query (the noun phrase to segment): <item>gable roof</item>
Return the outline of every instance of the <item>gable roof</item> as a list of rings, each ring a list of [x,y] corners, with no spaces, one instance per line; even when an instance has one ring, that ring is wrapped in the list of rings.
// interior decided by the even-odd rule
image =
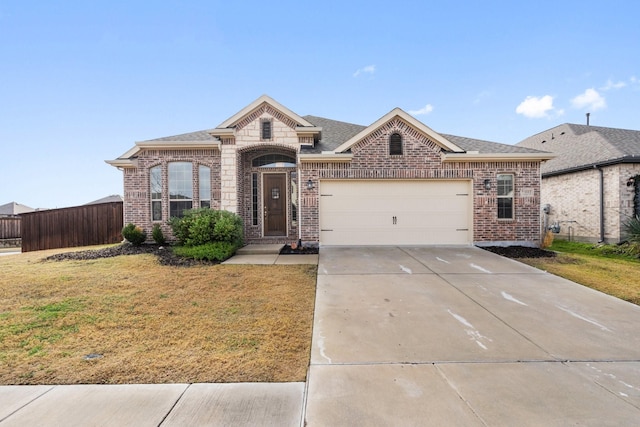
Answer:
[[[541,171],[544,176],[564,174],[592,168],[596,166],[603,166],[620,163],[640,163],[640,131],[565,123],[527,138],[517,144],[517,146],[548,151],[554,153],[556,157],[542,165]]]
[[[83,205],[90,205],[108,203],[119,202],[123,202],[123,197],[119,195],[111,195],[95,200],[85,204]]]
[[[456,152],[463,152],[463,150],[410,115],[399,108],[395,108],[372,124],[355,135],[335,149],[335,153],[345,153],[354,145],[361,140],[377,130],[388,122],[397,117],[405,122],[415,129],[428,136],[435,143],[447,151]]]
[[[313,125],[300,116],[270,97],[266,95],[262,95],[250,104],[232,116],[215,128],[218,129],[232,127],[239,121],[266,102],[267,103],[301,126],[313,127]]]
[[[35,211],[36,209],[14,202],[11,202],[0,206],[0,216],[7,215],[11,215],[11,216]]]

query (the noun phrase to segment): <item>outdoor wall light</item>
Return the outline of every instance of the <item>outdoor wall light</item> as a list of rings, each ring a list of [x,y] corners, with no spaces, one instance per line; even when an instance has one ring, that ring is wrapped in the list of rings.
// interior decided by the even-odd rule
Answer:
[[[309,190],[313,190],[314,188],[314,184],[312,180],[310,178],[307,182],[307,189]]]
[[[635,179],[636,178],[632,177],[630,178],[629,178],[626,184],[627,187],[631,187],[631,186],[635,185]]]
[[[491,188],[491,183],[490,179],[485,179],[484,182],[484,186],[485,190],[489,191]]]

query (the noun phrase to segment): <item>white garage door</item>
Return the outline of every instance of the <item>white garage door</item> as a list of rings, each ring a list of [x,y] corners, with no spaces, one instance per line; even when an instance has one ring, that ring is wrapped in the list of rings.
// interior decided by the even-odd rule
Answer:
[[[422,245],[445,244],[469,244],[472,240],[472,210],[471,181],[416,180],[404,181],[382,180],[321,180],[320,185],[320,244],[325,246],[336,245]]]

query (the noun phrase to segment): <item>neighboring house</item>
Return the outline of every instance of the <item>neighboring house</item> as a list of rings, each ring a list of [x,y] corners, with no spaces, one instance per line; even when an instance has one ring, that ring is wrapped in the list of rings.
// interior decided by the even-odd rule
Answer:
[[[540,237],[540,164],[552,155],[535,150],[437,133],[401,109],[394,109],[368,127],[312,116],[300,116],[267,96],[262,96],[213,129],[139,142],[119,158],[106,162],[124,171],[124,220],[149,230],[156,222],[170,235],[167,221],[190,207],[210,207],[235,212],[243,218],[246,243],[282,243],[300,240],[311,245],[352,245],[511,244],[538,246]]]
[[[35,209],[15,202],[11,202],[0,206],[0,216],[16,216],[23,213],[33,212]]]
[[[625,239],[623,224],[626,220],[640,214],[640,131],[572,124],[563,124],[523,140],[516,146],[552,152],[556,157],[542,165],[542,189],[541,204],[549,207],[543,210],[543,222],[564,237],[583,241],[617,243]]]
[[[108,203],[112,203],[123,202],[123,200],[122,196],[118,195],[112,195],[101,198],[85,204],[86,205],[90,205]]]

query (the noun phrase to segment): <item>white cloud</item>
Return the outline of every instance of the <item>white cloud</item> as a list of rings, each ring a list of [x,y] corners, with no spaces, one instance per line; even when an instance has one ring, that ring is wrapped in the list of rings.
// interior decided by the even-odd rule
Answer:
[[[594,111],[601,109],[606,108],[606,103],[605,98],[600,95],[595,89],[589,87],[584,93],[577,96],[571,100],[572,105],[574,108],[581,109],[585,108]]]
[[[521,114],[529,118],[539,118],[548,117],[548,113],[554,109],[553,104],[553,97],[549,95],[546,95],[541,97],[528,96],[516,107],[516,113]]]
[[[375,72],[375,65],[370,65],[366,66],[357,70],[353,75],[353,77],[357,77],[361,74],[363,74],[365,73],[373,75]]]
[[[600,90],[605,91],[607,91],[613,89],[620,89],[628,85],[625,81],[614,82],[610,79],[606,82],[605,86],[601,87]],[[632,77],[631,82],[633,82],[633,78]]]
[[[410,109],[409,114],[414,116],[421,115],[426,115],[432,112],[434,108],[431,104],[426,104],[423,108],[416,110],[411,110]]]

